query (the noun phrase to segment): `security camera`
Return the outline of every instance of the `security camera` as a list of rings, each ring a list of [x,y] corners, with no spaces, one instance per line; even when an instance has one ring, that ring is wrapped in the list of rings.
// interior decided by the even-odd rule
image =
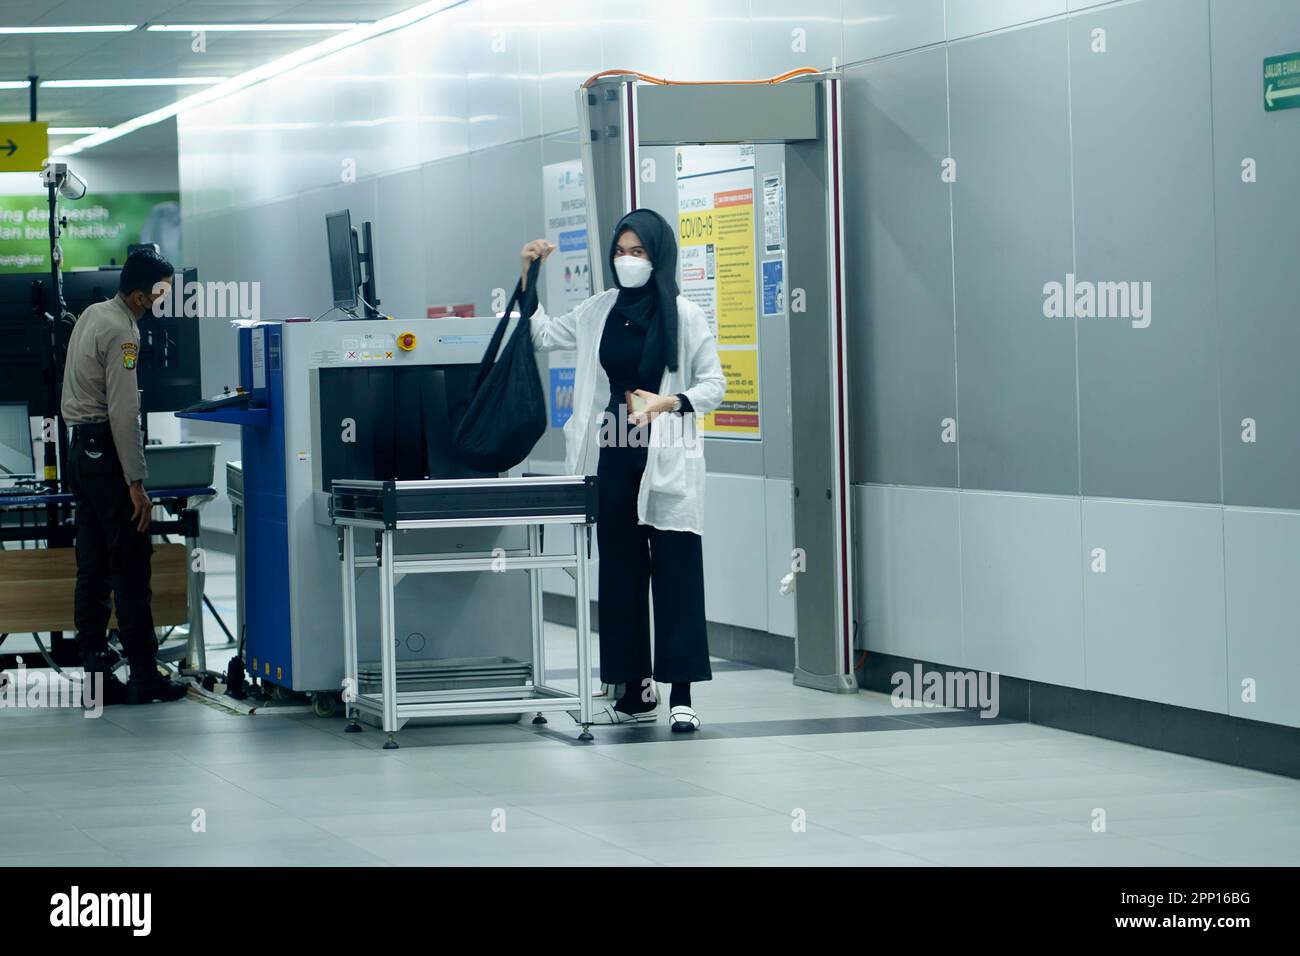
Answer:
[[[45,163],[41,171],[41,181],[47,187],[53,186],[58,189],[63,197],[70,200],[81,200],[87,192],[87,184],[71,170],[67,163],[51,161]]]

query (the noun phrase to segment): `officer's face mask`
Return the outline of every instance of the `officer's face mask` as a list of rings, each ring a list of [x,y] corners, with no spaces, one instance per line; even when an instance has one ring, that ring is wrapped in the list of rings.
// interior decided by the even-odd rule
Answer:
[[[625,288],[637,288],[646,284],[652,273],[653,267],[648,259],[628,255],[615,258],[614,265],[621,286]]]
[[[128,305],[139,312],[138,318],[143,319],[155,313],[155,305],[158,305],[159,315],[166,304],[163,300],[170,293],[171,287],[170,283],[158,283],[151,292],[138,291],[131,294],[127,299]]]

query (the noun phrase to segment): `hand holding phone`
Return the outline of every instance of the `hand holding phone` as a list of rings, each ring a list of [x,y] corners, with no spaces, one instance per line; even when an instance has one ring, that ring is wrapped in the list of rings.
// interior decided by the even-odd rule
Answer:
[[[637,390],[625,393],[630,423],[635,426],[642,426],[651,422],[656,415],[668,407],[662,396],[641,390]]]

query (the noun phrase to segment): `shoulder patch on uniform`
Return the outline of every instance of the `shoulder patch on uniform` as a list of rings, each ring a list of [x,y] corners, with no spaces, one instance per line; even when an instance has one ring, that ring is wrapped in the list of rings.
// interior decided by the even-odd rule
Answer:
[[[123,367],[128,370],[136,367],[138,348],[137,344],[132,342],[126,342],[121,345],[121,349],[123,354]]]

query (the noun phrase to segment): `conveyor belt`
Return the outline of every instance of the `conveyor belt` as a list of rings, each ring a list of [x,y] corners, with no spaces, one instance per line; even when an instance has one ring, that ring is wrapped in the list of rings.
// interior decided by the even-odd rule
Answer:
[[[597,505],[595,477],[591,476],[540,476],[520,478],[459,479],[392,482],[337,480],[332,485],[330,512],[334,523],[390,529],[432,527],[473,523],[498,525],[549,522],[595,522]]]

